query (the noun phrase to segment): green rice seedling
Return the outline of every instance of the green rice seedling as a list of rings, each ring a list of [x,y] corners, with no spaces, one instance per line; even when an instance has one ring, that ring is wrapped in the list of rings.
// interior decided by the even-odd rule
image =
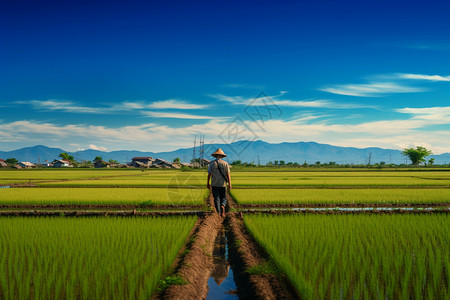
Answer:
[[[137,186],[168,187],[177,187],[204,186],[206,183],[206,179],[207,173],[190,173],[175,171],[168,171],[148,172],[141,176],[128,176],[116,177],[100,178],[96,180],[86,179],[78,179],[66,181],[52,181],[37,183],[41,186],[62,187],[82,187],[86,186],[111,187],[133,187]]]
[[[32,188],[11,188],[0,191],[1,196],[0,201],[0,205],[139,205],[143,206],[162,205],[202,205],[208,194],[208,190],[204,189],[193,189],[144,188],[132,189],[118,188],[114,189],[100,188]]]
[[[108,170],[102,169],[99,170],[95,169],[52,169],[50,168],[45,170],[0,170],[0,182],[3,181],[12,183],[18,181],[47,181],[49,180],[54,181],[78,179],[85,179],[104,178],[120,176],[141,176],[142,174],[141,170],[127,169],[112,169]]]
[[[168,270],[196,221],[196,217],[112,218],[66,218],[62,217],[42,218],[0,217],[0,299],[57,299],[61,298],[74,299],[149,299],[154,292],[159,281]]]
[[[239,204],[263,204],[267,205],[276,204],[407,204],[411,203],[420,204],[426,204],[433,203],[446,204],[450,203],[450,189],[234,189],[230,192]]]
[[[450,245],[448,241],[450,234],[450,223],[448,214],[418,215],[300,215],[249,215],[244,217],[245,225],[258,241],[267,251],[298,291],[301,298],[311,299],[334,298],[344,298],[351,299],[364,298],[403,299],[418,298],[445,299],[449,294],[448,265],[450,254]]]
[[[441,171],[441,172],[432,171],[428,172],[415,172],[377,171],[366,172],[356,171],[340,170],[338,171],[314,172],[296,171],[298,172],[276,172],[272,171],[260,172],[232,172],[232,180],[235,186],[349,186],[416,186],[450,186],[450,172]]]
[[[450,171],[444,171],[378,171],[344,170],[312,171],[306,171],[294,169],[287,172],[282,170],[269,170],[265,169],[257,172],[239,171],[232,170],[232,181],[235,186],[317,186],[345,186],[349,185],[364,186],[450,186]],[[22,170],[8,171],[0,170],[0,184],[24,183],[29,182],[47,186],[73,186],[77,187],[90,186],[176,186],[180,185],[201,186],[205,183],[207,174],[206,169],[194,172],[183,172],[179,170],[154,170],[124,169],[103,170],[83,169],[49,169],[47,170]]]

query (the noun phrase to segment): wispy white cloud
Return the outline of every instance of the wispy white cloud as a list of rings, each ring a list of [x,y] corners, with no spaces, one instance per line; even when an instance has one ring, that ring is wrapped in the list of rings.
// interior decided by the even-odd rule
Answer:
[[[189,103],[185,101],[171,99],[169,100],[157,101],[149,103],[143,101],[137,102],[126,101],[112,105],[106,105],[94,107],[84,106],[71,101],[54,99],[48,100],[40,100],[16,101],[15,103],[20,104],[31,105],[34,109],[52,111],[62,111],[72,113],[106,114],[134,111],[144,111],[146,112],[150,109],[156,110],[163,109],[177,109],[181,110],[204,109],[209,107],[209,105]]]
[[[378,97],[393,93],[410,93],[423,92],[428,89],[420,87],[415,87],[404,85],[394,82],[371,82],[366,84],[346,84],[330,85],[319,89],[319,90],[330,93],[342,95],[364,97]]]
[[[26,104],[30,105],[35,109],[54,111],[62,111],[74,113],[85,113],[102,114],[110,112],[110,108],[106,107],[90,107],[79,105],[71,101],[52,99],[48,100],[41,100],[19,101],[14,102],[20,104]]]
[[[414,79],[419,80],[438,81],[450,81],[450,76],[433,75],[415,74],[407,74],[402,73],[398,74],[398,77],[404,79]]]
[[[270,142],[282,142],[313,141],[341,146],[366,147],[400,148],[406,145],[418,144],[427,146],[437,154],[450,151],[450,130],[430,130],[430,125],[440,125],[440,127],[450,124],[450,107],[429,107],[425,108],[399,108],[394,111],[403,114],[407,117],[398,119],[354,122],[343,124],[341,118],[338,123],[333,119],[326,116],[307,114],[297,115],[287,120],[279,119],[266,120],[263,129],[258,122],[244,121],[247,126],[261,139]],[[177,127],[150,123],[134,126],[111,127],[80,124],[61,125],[36,121],[19,121],[8,123],[0,123],[0,137],[3,142],[30,143],[34,141],[41,143],[44,138],[47,144],[70,145],[90,145],[89,148],[118,150],[123,149],[135,149],[151,151],[163,151],[192,146],[192,136],[197,133],[203,133],[207,136],[207,140],[221,141],[219,134],[230,125],[229,120],[212,118],[203,123]],[[182,116],[167,116],[177,118]]]
[[[394,111],[401,113],[409,114],[413,115],[413,119],[426,120],[430,124],[450,124],[450,106],[445,107],[437,107],[415,108],[405,108],[397,109]]]
[[[199,120],[214,119],[218,117],[210,116],[206,116],[190,114],[175,113],[161,112],[156,112],[146,111],[141,114],[146,115],[155,118],[165,118],[186,119]]]
[[[173,99],[169,99],[171,100],[157,101],[147,105],[146,108],[157,109],[204,109],[209,107],[209,105],[202,104],[198,104],[186,103],[188,102]]]
[[[246,105],[259,106],[274,105],[283,107],[312,108],[336,108],[343,109],[362,108],[366,108],[370,106],[366,106],[358,104],[343,103],[339,103],[324,99],[304,100],[299,100],[279,99],[277,98],[287,93],[286,91],[282,91],[279,95],[273,96],[249,97],[237,96],[231,96],[220,94],[210,94],[210,96],[218,100],[224,101],[236,105]]]

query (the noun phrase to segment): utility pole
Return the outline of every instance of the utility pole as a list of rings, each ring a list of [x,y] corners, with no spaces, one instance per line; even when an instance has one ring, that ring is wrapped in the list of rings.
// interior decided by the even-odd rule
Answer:
[[[194,140],[193,154],[192,163],[193,167],[195,166],[196,150],[196,135],[195,133]]]
[[[203,165],[204,151],[204,135],[203,133],[200,137],[200,166],[202,169]]]

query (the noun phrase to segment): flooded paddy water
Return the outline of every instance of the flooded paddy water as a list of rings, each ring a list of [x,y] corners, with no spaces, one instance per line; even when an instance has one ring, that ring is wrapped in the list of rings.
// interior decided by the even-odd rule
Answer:
[[[238,299],[237,290],[232,267],[229,260],[228,245],[228,239],[226,235],[226,230],[222,227],[218,232],[214,242],[213,259],[213,269],[208,282],[209,291],[206,299],[212,300],[231,299]]]

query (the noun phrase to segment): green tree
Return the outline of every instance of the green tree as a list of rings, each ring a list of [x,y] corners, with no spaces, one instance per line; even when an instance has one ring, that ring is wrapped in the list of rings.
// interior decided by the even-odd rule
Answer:
[[[19,161],[15,158],[9,158],[5,160],[6,163],[13,166],[19,163]]]
[[[119,164],[119,162],[118,161],[113,159],[109,159],[109,161],[108,162],[112,164]]]
[[[74,162],[74,158],[71,154],[70,156],[69,154],[64,152],[65,153],[60,153],[59,156],[61,159],[71,161],[69,162]]]
[[[406,148],[402,151],[402,155],[407,156],[408,156],[414,166],[418,166],[420,162],[424,162],[425,160],[424,158],[429,155],[432,154],[432,151],[427,149],[426,148],[421,146],[417,146],[416,148]]]
[[[231,165],[235,166],[239,166],[242,165],[242,161],[240,160],[236,160],[232,162],[231,161]]]
[[[178,157],[174,159],[173,158],[173,163],[180,163],[181,161],[182,160]]]
[[[101,156],[96,156],[94,160],[94,162],[101,161],[103,160]]]
[[[431,166],[434,164],[435,160],[435,158],[431,158],[428,160],[428,164]]]

